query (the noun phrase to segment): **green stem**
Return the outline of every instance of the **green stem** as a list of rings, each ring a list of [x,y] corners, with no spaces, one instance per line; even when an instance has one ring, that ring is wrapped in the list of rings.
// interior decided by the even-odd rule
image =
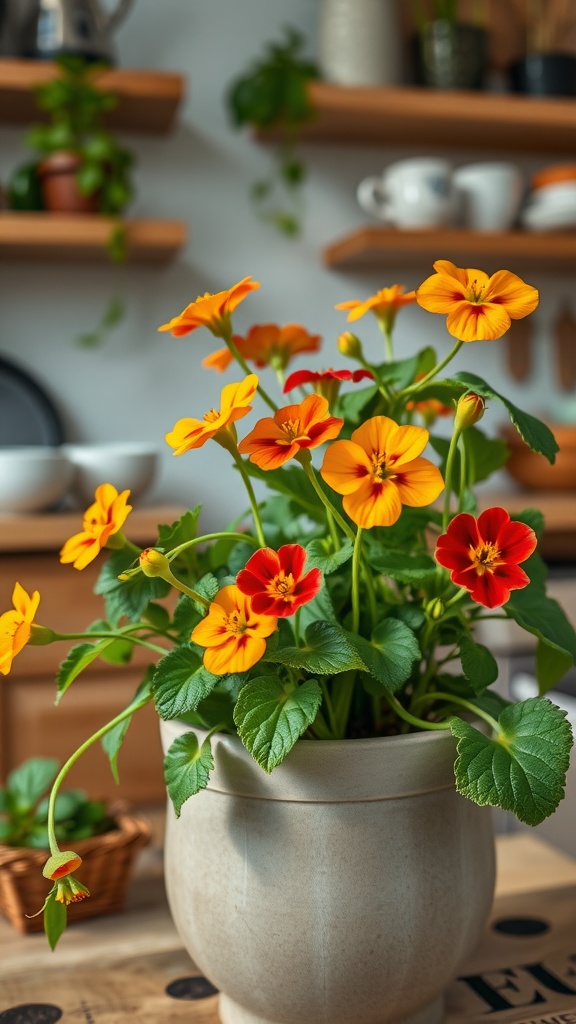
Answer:
[[[246,375],[251,375],[253,372],[249,367],[245,360],[241,355],[233,340],[231,330],[222,336],[231,353]],[[256,389],[262,398],[274,413],[278,410],[278,407],[268,395],[259,383]]]
[[[459,429],[455,428],[451,439],[446,463],[445,484],[445,495],[443,515],[443,533],[447,528],[450,515],[450,505],[452,489],[452,479],[454,462],[461,432]]]
[[[335,738],[338,736],[338,724],[335,717],[334,711],[328,690],[326,683],[322,676],[320,681],[324,699],[332,732]]]
[[[354,546],[352,562],[352,631],[357,634],[359,629],[360,615],[359,582],[359,570],[361,550],[361,545],[362,529],[359,527],[357,531]]]
[[[344,533],[353,544],[355,540],[355,535],[353,531],[343,518],[335,507],[331,503],[316,480],[315,472],[311,464],[311,458],[308,450],[301,450],[297,457],[320,500]]]
[[[166,649],[135,636],[128,633],[116,632],[86,632],[82,633],[77,633],[55,634],[54,641],[72,640],[83,639],[81,640],[102,639],[123,639],[150,650],[155,653],[166,654]],[[137,628],[144,628],[149,629],[150,627],[145,624],[139,624]]]
[[[121,712],[113,719],[90,736],[69,758],[61,769],[53,784],[49,800],[47,828],[51,855],[55,855],[60,852],[55,833],[55,824],[54,817],[55,803],[60,786],[69,771],[87,749],[118,725],[152,700],[152,694],[150,693],[136,704],[131,704]]]
[[[226,531],[222,531],[197,537],[182,543],[167,553],[168,560],[171,561],[184,551],[198,544],[215,540],[236,540],[250,544],[257,548],[261,546],[259,541],[255,538],[248,534]]]
[[[416,382],[408,386],[398,393],[397,398],[402,400],[406,396],[420,390],[435,376],[453,359],[463,344],[463,340],[458,340],[446,358],[440,362],[430,371]]]
[[[267,547],[263,530],[257,503],[253,488],[243,460],[237,451],[232,450],[231,453],[242,477],[248,495],[260,548]]]
[[[464,707],[476,716],[487,722],[497,735],[500,731],[498,723],[489,713],[482,710],[481,708],[465,699],[449,693],[439,692],[429,692],[419,698],[418,703],[434,701],[435,700],[441,700]]]
[[[450,728],[449,723],[435,723],[423,720],[416,717],[406,710],[397,698],[391,694],[387,694],[386,698],[390,704],[402,719],[422,730],[446,730]]]

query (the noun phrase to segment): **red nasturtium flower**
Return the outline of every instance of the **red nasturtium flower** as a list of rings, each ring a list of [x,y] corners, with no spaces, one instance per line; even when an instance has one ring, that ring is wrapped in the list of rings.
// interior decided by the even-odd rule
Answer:
[[[383,288],[374,295],[363,301],[359,300],[351,300],[338,304],[335,308],[339,310],[348,310],[349,314],[347,318],[349,322],[358,320],[368,312],[373,312],[378,319],[384,323],[388,330],[392,329],[399,309],[416,301],[416,294],[414,290],[406,293],[403,286],[396,284],[390,287]]]
[[[260,369],[270,364],[274,369],[284,370],[294,356],[304,352],[318,352],[322,336],[310,334],[303,326],[296,324],[289,324],[282,326],[275,324],[263,324],[252,326],[246,336],[234,335],[233,341],[240,354],[245,360],[253,362]],[[202,365],[206,368],[211,368],[221,372],[227,368],[234,357],[227,347],[213,353],[203,360]]]
[[[14,608],[0,615],[0,673],[7,676],[10,671],[13,659],[29,641],[33,622],[40,600],[40,594],[36,590],[30,596],[17,581],[13,589],[12,600]]]
[[[236,585],[229,585],[222,588],[211,603],[207,615],[192,631],[191,640],[205,648],[203,659],[206,669],[216,675],[246,671],[259,661],[266,651],[266,638],[273,633],[277,625],[277,617],[257,614],[252,607],[250,598],[244,595]]]
[[[446,260],[438,260],[433,265],[436,273],[426,279],[416,292],[416,299],[419,305],[430,312],[447,315],[446,328],[451,335],[463,341],[495,340],[503,336],[510,327],[512,319],[521,319],[533,312],[539,301],[539,292],[510,271],[502,270],[489,277],[484,271],[473,269],[463,269]]]
[[[512,521],[504,508],[494,507],[483,511],[477,519],[467,513],[457,514],[450,523],[445,534],[438,538],[435,554],[437,563],[450,570],[450,578],[453,583],[468,590],[473,600],[489,608],[499,607],[508,601],[511,590],[524,588],[531,581],[519,564],[529,557],[535,549],[537,541],[534,531],[524,523]]]
[[[428,430],[417,426],[400,426],[386,416],[376,416],[368,420],[353,432],[350,440],[338,440],[328,447],[320,472],[327,484],[343,497],[343,507],[350,518],[361,528],[392,525],[400,516],[403,504],[416,507],[428,505],[436,499],[443,489],[444,482],[438,468],[429,460],[419,457],[429,438]]]
[[[83,519],[83,530],[66,541],[60,552],[60,560],[62,564],[73,563],[74,568],[83,569],[97,557],[101,549],[105,547],[110,537],[119,532],[132,508],[127,502],[130,494],[129,489],[119,493],[111,483],[104,483],[95,489],[95,502],[85,511]]]
[[[190,450],[202,447],[207,441],[228,428],[231,424],[244,417],[251,409],[251,404],[258,386],[258,377],[250,373],[243,381],[225,385],[221,393],[220,410],[212,409],[204,415],[202,420],[191,418],[185,418],[178,420],[172,431],[165,435],[165,440],[174,450],[174,455],[180,455]]]
[[[313,371],[304,369],[293,372],[286,380],[283,391],[287,393],[308,383],[312,384],[315,392],[322,395],[332,404],[337,397],[342,382],[350,382],[357,383],[364,379],[374,380],[374,376],[369,370],[363,369],[352,371],[346,369],[340,370],[328,369],[324,371]]]
[[[263,548],[254,553],[247,563],[245,568],[238,573],[236,583],[241,592],[251,598],[252,609],[259,614],[285,617],[294,614],[301,606],[314,598],[321,587],[322,576],[319,568],[314,568],[305,574],[304,569],[307,556],[304,548],[297,544],[288,544],[280,547],[277,552],[270,548]]]
[[[251,277],[246,277],[231,288],[217,293],[205,293],[187,306],[180,314],[158,328],[159,331],[170,331],[173,336],[183,336],[202,326],[207,327],[216,337],[226,337],[230,330],[230,315],[243,299],[252,291],[260,287],[259,282],[253,282]]]
[[[327,399],[315,394],[306,397],[302,403],[284,407],[278,410],[273,417],[266,417],[258,421],[252,431],[240,442],[238,449],[241,454],[248,454],[251,461],[264,470],[276,469],[293,457],[302,449],[312,449],[326,441],[337,437],[344,423],[342,419],[330,416]]]

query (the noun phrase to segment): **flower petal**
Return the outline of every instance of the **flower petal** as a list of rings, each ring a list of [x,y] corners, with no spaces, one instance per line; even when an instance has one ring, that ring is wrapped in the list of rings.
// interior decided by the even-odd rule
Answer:
[[[402,507],[397,487],[390,481],[379,481],[367,480],[355,493],[346,495],[343,499],[343,506],[346,512],[355,524],[364,529],[368,529],[378,526],[389,526],[396,522],[401,514]]]
[[[537,289],[527,284],[517,275],[505,270],[501,270],[494,274],[490,279],[485,295],[487,301],[504,305],[510,317],[514,319],[522,318],[532,313],[539,303],[539,293]]]
[[[444,489],[444,481],[439,469],[431,462],[424,458],[418,458],[405,465],[402,465],[400,471],[392,478],[397,488],[401,502],[412,507],[421,507],[432,503]]]

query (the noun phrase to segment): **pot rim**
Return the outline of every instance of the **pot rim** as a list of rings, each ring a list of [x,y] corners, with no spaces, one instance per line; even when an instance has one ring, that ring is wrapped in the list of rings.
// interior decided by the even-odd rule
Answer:
[[[221,733],[214,734],[210,740],[215,765],[206,788],[210,791],[260,799],[302,802],[346,802],[390,800],[455,789],[454,768],[456,741],[447,729],[380,737],[323,741],[299,739],[283,762],[268,775],[254,760],[237,736]],[[196,734],[200,744],[207,738],[209,732],[176,720],[160,720],[160,728],[165,755],[175,739],[190,731]]]

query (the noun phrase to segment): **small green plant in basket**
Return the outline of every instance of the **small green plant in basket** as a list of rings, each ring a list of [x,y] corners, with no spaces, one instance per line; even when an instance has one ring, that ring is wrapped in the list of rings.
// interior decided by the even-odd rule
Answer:
[[[318,351],[320,338],[298,324],[256,324],[241,336],[231,326],[235,308],[260,287],[249,276],[225,291],[200,296],[161,328],[179,339],[204,326],[224,345],[204,360],[205,366],[222,371],[235,362],[242,373],[203,414],[179,419],[165,437],[175,456],[193,461],[194,450],[215,442],[217,459],[232,464],[237,485],[245,489],[247,510],[226,529],[204,533],[199,531],[200,506],[189,510],[176,523],[159,525],[157,544],[141,550],[123,532],[130,515],[129,491],[101,484],[78,532],[63,544],[59,560],[81,571],[106,549],[110,552],[95,587],[105,603],[105,617],[80,633],[59,633],[37,621],[41,595],[14,584],[13,608],[0,615],[0,672],[7,674],[25,646],[67,640],[74,642],[56,677],[58,701],[97,658],[125,664],[134,648],[149,653],[150,664],[131,703],[111,721],[103,724],[67,759],[52,789],[49,807],[50,856],[43,870],[47,878],[73,881],[79,858],[72,850],[61,850],[54,831],[57,792],[68,770],[91,745],[101,741],[115,773],[125,731],[140,709],[152,702],[161,720],[181,720],[189,726],[168,748],[164,764],[166,787],[178,818],[184,803],[208,786],[214,766],[211,739],[216,734],[233,734],[266,774],[278,769],[296,744],[371,739],[386,742],[412,733],[449,732],[454,739],[455,789],[475,804],[497,806],[534,826],[554,812],[563,796],[573,734],[565,713],[547,695],[576,659],[576,634],[561,607],[546,593],[546,567],[537,550],[544,517],[531,506],[513,517],[500,504],[480,511],[475,487],[506,463],[507,446],[484,433],[480,425],[487,403],[501,403],[525,443],[553,464],[558,447],[550,429],[482,378],[452,365],[469,344],[492,344],[505,335],[512,321],[529,315],[539,303],[538,291],[509,270],[489,274],[438,260],[431,275],[412,293],[396,283],[365,299],[339,303],[350,327],[338,337],[338,353],[357,364],[352,368],[284,372],[295,355]],[[515,623],[535,639],[538,695],[515,703],[496,688],[499,668],[491,651],[477,639],[478,626],[494,617]],[[394,354],[394,325],[404,306],[415,303],[427,313],[444,316],[452,348],[440,356],[428,345],[407,358]],[[52,889],[45,902],[45,926],[53,946],[65,926],[65,911]],[[371,359],[355,328],[363,318],[377,325],[384,341],[382,353]],[[250,365],[274,369],[283,395],[298,391],[298,400],[276,399]],[[239,438],[239,425],[258,402],[265,408]],[[434,431],[438,416],[450,418],[450,436]],[[266,498],[257,500],[253,482],[265,485]],[[177,599],[172,611],[160,602],[170,594]]]

